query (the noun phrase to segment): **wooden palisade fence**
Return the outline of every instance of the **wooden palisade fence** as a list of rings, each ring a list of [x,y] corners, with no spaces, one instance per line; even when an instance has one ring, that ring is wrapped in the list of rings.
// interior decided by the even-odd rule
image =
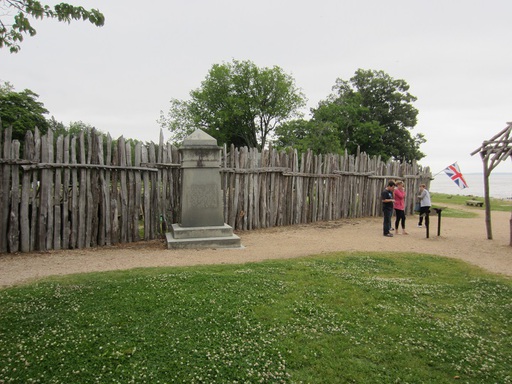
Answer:
[[[432,177],[428,167],[424,169],[415,163],[382,162],[379,157],[370,157],[363,153],[352,155],[345,154],[315,155],[310,151],[299,156],[296,151],[289,153],[268,149],[261,154],[254,149],[231,147],[229,153],[224,147],[222,175],[225,198],[225,217],[228,224],[239,230],[249,230],[259,228],[335,220],[342,218],[351,218],[375,216],[381,215],[381,193],[389,180],[402,179],[408,191],[406,205],[407,213],[413,213],[415,196],[420,183],[429,184]]]
[[[168,226],[179,221],[180,207],[180,155],[177,148],[164,142],[162,132],[158,145],[137,143],[134,147],[121,137],[116,141],[92,131],[75,136],[61,136],[54,138],[52,132],[42,136],[35,129],[35,135],[28,131],[23,145],[16,140],[11,140],[11,128],[6,128],[0,135],[0,252],[24,252],[95,247],[163,238]],[[377,157],[370,157],[363,153],[356,155],[314,155],[309,152],[298,157],[297,152],[279,152],[271,148],[260,154],[256,149],[224,147],[221,168],[225,221],[237,231],[355,217],[378,216],[381,210],[380,193],[389,179],[404,179],[408,192],[407,211],[412,214],[414,196],[420,183],[428,184],[431,176],[428,168],[424,169],[416,164],[384,163]]]

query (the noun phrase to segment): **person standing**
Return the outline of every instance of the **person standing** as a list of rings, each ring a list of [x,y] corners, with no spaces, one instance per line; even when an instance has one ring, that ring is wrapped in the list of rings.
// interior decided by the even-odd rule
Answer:
[[[405,219],[406,221],[405,212],[405,198],[406,194],[403,181],[396,181],[396,188],[393,192],[395,214],[396,218],[395,223],[395,228],[397,234],[398,232],[399,226],[401,223],[402,234],[406,235],[408,234],[405,229]]]
[[[418,226],[420,228],[422,228],[423,221],[423,217],[427,214],[429,213],[431,205],[431,200],[429,192],[426,188],[426,184],[421,184],[419,187],[419,193],[418,198],[420,202],[420,210]]]
[[[393,192],[395,188],[395,181],[389,181],[385,190],[381,194],[383,206],[383,217],[384,215],[383,224],[383,235],[387,237],[394,237],[390,232],[391,227],[391,219],[393,212],[393,205],[394,201],[393,196]]]

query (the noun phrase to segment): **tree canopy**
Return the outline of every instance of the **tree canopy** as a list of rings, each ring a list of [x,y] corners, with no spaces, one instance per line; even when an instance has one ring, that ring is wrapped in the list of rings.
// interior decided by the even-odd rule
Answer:
[[[335,124],[338,130],[338,138],[342,148],[347,149],[349,153],[355,153],[358,147],[363,151],[372,155],[381,155],[383,159],[391,158],[401,161],[419,160],[425,156],[418,148],[425,140],[422,134],[412,136],[410,131],[414,128],[417,122],[418,110],[411,104],[417,99],[409,91],[409,85],[403,80],[395,80],[383,71],[367,70],[358,69],[349,81],[337,79],[333,92],[327,99],[320,102],[317,108],[312,110],[312,120],[316,122],[329,122]]]
[[[7,47],[11,53],[16,53],[21,49],[19,43],[23,42],[23,35],[35,36],[36,32],[35,28],[31,24],[29,18],[31,17],[36,19],[51,18],[60,21],[70,22],[72,20],[86,20],[97,26],[103,26],[105,19],[104,15],[96,9],[87,10],[80,6],[75,6],[65,3],[61,3],[52,7],[33,0],[0,0],[0,48]]]
[[[36,126],[43,134],[48,131],[49,124],[45,116],[48,112],[43,103],[37,100],[39,95],[28,89],[18,92],[15,91],[12,85],[8,83],[0,84],[0,121],[4,127],[11,126],[13,129],[12,138],[20,141],[24,139],[27,130],[34,130]]]
[[[276,129],[276,134],[277,138],[274,143],[277,148],[284,149],[295,149],[300,153],[310,150],[317,154],[342,153],[342,147],[340,141],[337,127],[334,123],[328,122],[321,122],[310,120],[299,119],[290,121],[284,123]]]
[[[219,144],[233,144],[238,147],[243,146],[264,148],[269,138],[277,127],[284,122],[300,115],[300,110],[305,104],[305,96],[295,85],[294,79],[279,67],[260,68],[250,61],[233,61],[229,63],[213,65],[199,88],[190,92],[191,99],[187,101],[172,99],[170,109],[165,115],[162,111],[159,121],[161,126],[170,130],[174,141],[179,141],[195,129],[199,128],[216,138]]]
[[[82,121],[71,121],[67,126],[63,123],[58,121],[53,116],[47,121],[48,123],[49,129],[53,131],[55,136],[66,135],[74,135],[78,136],[82,132],[88,132],[94,130],[98,133],[106,136],[105,134],[90,124],[86,123]]]
[[[49,119],[44,116],[50,113],[44,106],[42,102],[38,101],[39,95],[31,90],[27,89],[17,93],[10,83],[6,82],[0,85],[0,128],[12,127],[12,138],[23,143],[27,130],[34,132],[36,126],[39,129],[40,133],[44,134],[51,130],[57,135],[77,135],[82,131],[86,132],[93,129],[97,132],[105,135],[90,124],[79,121],[70,122],[67,126],[63,123],[56,120],[53,116]]]

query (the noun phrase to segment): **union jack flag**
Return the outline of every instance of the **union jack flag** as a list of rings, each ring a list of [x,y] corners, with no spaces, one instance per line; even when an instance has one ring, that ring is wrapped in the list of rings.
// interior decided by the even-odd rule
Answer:
[[[469,187],[468,186],[461,172],[457,163],[456,161],[455,163],[451,165],[444,169],[444,172],[458,185],[460,189],[464,189]]]

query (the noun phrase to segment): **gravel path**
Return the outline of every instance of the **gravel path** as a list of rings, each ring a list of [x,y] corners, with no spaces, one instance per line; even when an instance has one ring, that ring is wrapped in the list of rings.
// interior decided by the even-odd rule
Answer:
[[[290,258],[337,251],[350,251],[409,252],[439,255],[463,260],[494,273],[512,276],[512,247],[509,246],[510,236],[510,212],[492,212],[493,240],[487,240],[483,210],[476,210],[480,217],[473,219],[442,218],[441,236],[437,237],[437,217],[432,217],[430,239],[425,238],[425,229],[417,228],[417,217],[408,216],[407,224],[409,235],[396,235],[392,238],[382,237],[382,218],[347,219],[335,221],[241,232],[237,232],[241,239],[244,249],[167,250],[164,240],[133,243],[127,245],[79,250],[53,251],[42,253],[18,254],[0,254],[0,288],[33,281],[47,276],[145,267],[254,262],[269,259]]]

